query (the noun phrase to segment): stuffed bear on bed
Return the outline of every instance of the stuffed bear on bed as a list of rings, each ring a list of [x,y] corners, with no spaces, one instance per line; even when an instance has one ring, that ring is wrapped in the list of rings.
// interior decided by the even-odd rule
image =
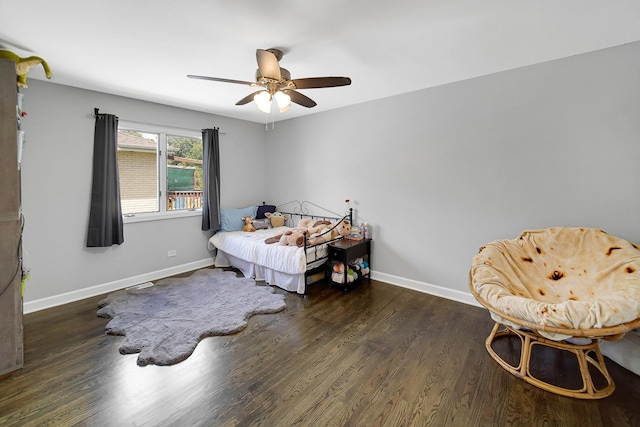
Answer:
[[[304,245],[304,237],[303,233],[307,232],[307,245],[312,246],[332,240],[341,236],[343,237],[349,235],[351,231],[351,225],[349,221],[343,219],[337,222],[333,223],[323,220],[319,221],[311,218],[303,218],[298,222],[298,226],[295,229],[287,231],[286,233],[274,236],[265,240],[266,245],[278,242],[283,245],[296,246],[300,247]]]

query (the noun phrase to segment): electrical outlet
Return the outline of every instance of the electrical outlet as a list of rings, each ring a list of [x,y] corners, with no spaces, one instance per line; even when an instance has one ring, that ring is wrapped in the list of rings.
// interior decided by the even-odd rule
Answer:
[[[175,257],[177,254],[177,250],[170,250],[167,252],[167,256],[170,257]]]

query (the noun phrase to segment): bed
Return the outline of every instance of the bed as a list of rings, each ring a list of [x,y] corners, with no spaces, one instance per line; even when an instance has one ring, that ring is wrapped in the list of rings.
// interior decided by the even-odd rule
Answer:
[[[308,286],[325,278],[327,270],[328,252],[327,245],[333,241],[339,240],[342,236],[332,239],[326,236],[327,241],[313,245],[305,234],[302,246],[284,246],[278,243],[266,244],[266,240],[294,229],[301,219],[309,218],[336,224],[342,221],[352,224],[353,216],[352,208],[344,215],[340,215],[307,201],[294,201],[277,206],[279,212],[286,216],[286,220],[282,226],[257,227],[253,232],[242,231],[243,217],[250,216],[264,224],[264,215],[276,211],[276,205],[266,205],[236,209],[221,209],[221,230],[215,233],[208,241],[208,250],[216,250],[215,267],[233,267],[241,271],[244,276],[299,294],[306,295]]]

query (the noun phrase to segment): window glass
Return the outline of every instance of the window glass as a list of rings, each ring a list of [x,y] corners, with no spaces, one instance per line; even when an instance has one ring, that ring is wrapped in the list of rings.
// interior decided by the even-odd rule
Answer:
[[[121,122],[118,134],[118,161],[120,185],[121,206],[123,215],[128,217],[149,216],[144,214],[161,214],[176,211],[187,211],[201,208],[203,191],[202,156],[202,141],[196,132],[168,130],[157,126],[125,123]]]
[[[167,165],[167,210],[192,209],[196,209],[201,207],[202,201],[203,179],[202,170],[202,142],[200,138],[194,138],[171,135],[167,135],[168,150]]]
[[[149,212],[158,212],[160,208],[159,204],[158,155],[158,145],[159,135],[128,130],[119,130],[118,135],[118,159],[121,208],[124,215]]]

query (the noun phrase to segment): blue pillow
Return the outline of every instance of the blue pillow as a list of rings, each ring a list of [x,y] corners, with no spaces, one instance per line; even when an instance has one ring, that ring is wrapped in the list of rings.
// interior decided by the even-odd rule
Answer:
[[[221,231],[242,231],[243,227],[246,223],[241,219],[247,216],[255,218],[257,209],[257,206],[249,206],[251,207],[232,209],[220,209],[221,221]]]

